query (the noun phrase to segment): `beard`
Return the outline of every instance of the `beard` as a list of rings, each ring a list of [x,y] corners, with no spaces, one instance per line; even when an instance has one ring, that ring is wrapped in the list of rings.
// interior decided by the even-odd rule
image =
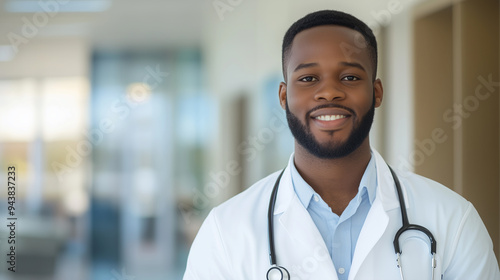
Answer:
[[[360,122],[357,126],[355,125],[347,140],[344,142],[331,140],[323,144],[319,143],[312,133],[309,126],[309,122],[306,122],[306,125],[302,124],[298,117],[289,111],[288,103],[286,103],[286,115],[288,124],[292,134],[298,143],[311,154],[319,158],[326,159],[333,159],[345,157],[355,151],[363,142],[368,136],[373,122],[375,107],[375,97],[373,100],[370,110],[361,118]],[[351,112],[352,116],[356,116],[352,109],[340,105],[332,104],[324,104],[316,107],[306,113],[306,120],[309,120],[311,112],[317,110],[317,109],[331,107],[341,108]],[[335,135],[335,131],[330,132],[331,136]]]

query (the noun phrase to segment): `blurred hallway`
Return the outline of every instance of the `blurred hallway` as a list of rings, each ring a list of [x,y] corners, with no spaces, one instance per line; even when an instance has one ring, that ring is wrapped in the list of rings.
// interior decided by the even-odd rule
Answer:
[[[460,1],[430,0],[287,1],[283,0],[145,1],[119,0],[0,0],[0,182],[7,182],[8,166],[16,167],[16,248],[18,272],[10,272],[6,261],[0,263],[0,280],[43,279],[105,280],[140,279],[181,279],[191,242],[210,209],[243,190],[262,177],[283,167],[288,159],[294,143],[278,100],[278,85],[283,80],[281,70],[281,47],[283,35],[290,24],[307,13],[321,9],[338,9],[352,14],[367,22],[375,32],[379,45],[379,75],[385,85],[384,105],[377,110],[370,138],[372,145],[394,166],[415,171],[444,183],[476,204],[488,227],[498,256],[500,241],[500,150],[499,86],[484,89],[491,94],[485,99],[473,98],[477,86],[485,79],[499,80],[499,13],[497,0]],[[4,225],[0,229],[0,255],[8,252],[8,229]],[[0,192],[0,216],[6,224],[8,204],[7,192]],[[438,128],[448,140],[431,142]],[[464,107],[471,118],[458,114],[457,106]]]

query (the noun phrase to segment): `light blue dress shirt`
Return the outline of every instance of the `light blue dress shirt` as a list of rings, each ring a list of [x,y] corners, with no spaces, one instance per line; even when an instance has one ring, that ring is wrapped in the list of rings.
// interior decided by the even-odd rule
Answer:
[[[350,270],[355,247],[362,227],[376,194],[377,182],[376,167],[373,153],[371,159],[363,175],[359,186],[357,195],[352,199],[340,217],[331,211],[331,209],[326,203],[300,175],[297,170],[294,164],[291,164],[291,170],[293,186],[296,193],[301,202],[307,210],[323,238],[336,269],[339,280],[347,280]]]

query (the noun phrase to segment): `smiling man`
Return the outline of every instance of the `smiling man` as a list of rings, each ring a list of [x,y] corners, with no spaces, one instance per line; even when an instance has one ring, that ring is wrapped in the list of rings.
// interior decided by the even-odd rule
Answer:
[[[284,36],[282,54],[284,80],[279,87],[279,101],[286,113],[290,129],[295,139],[295,149],[286,168],[261,180],[242,193],[213,209],[202,226],[191,248],[184,279],[324,279],[359,280],[376,279],[500,279],[500,275],[491,240],[477,212],[469,202],[440,184],[412,173],[392,170],[375,150],[370,148],[369,135],[375,109],[381,105],[383,94],[382,82],[376,78],[377,60],[377,46],[375,37],[368,26],[351,15],[336,11],[319,11],[307,15],[293,24]]]

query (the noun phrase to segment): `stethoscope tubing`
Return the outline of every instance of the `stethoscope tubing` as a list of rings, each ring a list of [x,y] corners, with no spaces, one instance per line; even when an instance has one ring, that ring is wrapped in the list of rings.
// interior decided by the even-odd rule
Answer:
[[[268,230],[269,248],[270,256],[269,254],[271,266],[272,265],[276,265],[276,256],[274,248],[274,232],[273,228],[274,222],[274,211],[278,188],[280,180],[285,170],[284,168],[279,175],[273,188],[269,204],[268,213]]]
[[[395,183],[396,188],[400,205],[402,220],[402,227],[396,232],[393,243],[396,256],[397,267],[399,268],[401,279],[404,280],[403,267],[401,261],[401,257],[402,251],[400,247],[399,241],[400,235],[406,231],[414,230],[423,232],[429,238],[431,247],[430,251],[432,256],[431,263],[431,279],[434,280],[434,272],[436,265],[436,241],[432,233],[426,228],[422,226],[414,224],[410,224],[409,221],[406,209],[406,206],[399,179],[392,168],[388,165],[389,168]]]
[[[420,231],[427,235],[430,241],[431,247],[431,254],[436,254],[436,242],[434,237],[432,233],[426,228],[422,226],[414,224],[410,224],[409,221],[406,209],[406,206],[399,179],[392,168],[388,166],[389,168],[395,183],[401,210],[402,220],[402,226],[397,232],[395,236],[393,244],[394,244],[395,253],[402,253],[399,242],[399,238],[403,232],[410,230]]]
[[[425,227],[418,225],[409,223],[405,202],[399,179],[392,168],[388,164],[388,166],[393,178],[397,192],[400,206],[402,219],[402,227],[396,232],[393,243],[396,255],[397,267],[399,267],[401,279],[404,280],[404,278],[400,256],[401,256],[402,252],[399,242],[399,239],[402,233],[406,231],[413,230],[422,232],[429,238],[431,247],[430,251],[432,256],[431,264],[432,270],[432,279],[434,279],[434,270],[436,266],[436,240],[430,231]],[[269,280],[269,272],[273,269],[277,268],[281,271],[282,279],[289,279],[289,273],[285,268],[277,265],[277,263],[274,242],[274,232],[273,228],[274,224],[274,211],[280,180],[286,168],[280,173],[276,181],[271,194],[268,211],[268,226],[269,248],[269,255],[271,267],[266,276]],[[286,275],[282,274],[286,273]]]

